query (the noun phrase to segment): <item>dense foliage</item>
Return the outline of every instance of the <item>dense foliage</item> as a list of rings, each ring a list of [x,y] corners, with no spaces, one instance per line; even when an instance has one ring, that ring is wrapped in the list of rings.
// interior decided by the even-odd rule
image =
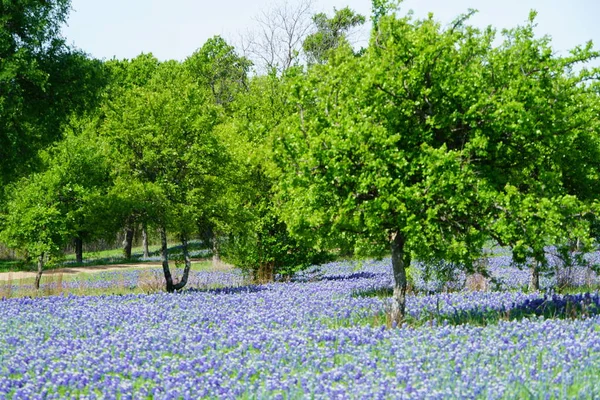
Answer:
[[[371,254],[391,249],[396,283],[396,319],[404,313],[406,270],[413,258],[432,263],[441,261],[470,268],[480,257],[486,241],[491,239],[512,249],[515,260],[534,263],[535,274],[544,265],[547,246],[578,243],[580,250],[591,244],[589,218],[595,211],[595,197],[588,194],[598,193],[599,177],[598,95],[585,81],[598,78],[598,71],[572,70],[572,64],[596,59],[600,53],[591,50],[591,45],[575,49],[565,58],[554,54],[547,38],[534,37],[534,12],[526,25],[503,32],[503,43],[494,47],[496,35],[492,28],[481,30],[468,25],[470,14],[459,17],[451,27],[443,27],[431,17],[420,21],[394,14],[382,16],[373,32],[369,48],[358,58],[348,47],[339,49],[326,65],[317,65],[290,84],[291,100],[299,109],[281,125],[274,143],[274,157],[281,174],[277,176],[283,217],[293,231],[335,240],[349,236],[356,240],[357,248]]]
[[[36,169],[36,152],[62,137],[62,127],[72,113],[80,113],[97,103],[99,90],[106,82],[100,61],[90,59],[80,51],[69,48],[60,34],[61,25],[65,22],[70,8],[70,0],[50,0],[46,1],[24,0],[0,1],[0,161],[0,187]]]
[[[3,222],[3,230],[0,235],[8,245],[24,250],[28,257],[38,261],[38,270],[40,277],[45,260],[60,256],[63,248],[72,239],[79,241],[105,237],[118,225],[112,216],[109,193],[110,187],[110,170],[106,145],[101,142],[95,142],[87,127],[80,127],[68,131],[65,138],[42,153],[40,157],[45,166],[44,170],[21,179],[8,187],[7,194],[7,212]],[[73,128],[78,124],[73,121]]]
[[[252,74],[252,62],[221,37],[212,37],[184,61],[162,61],[147,53],[130,60],[99,61],[65,45],[59,30],[70,8],[67,0],[2,2],[0,41],[0,181],[2,185],[0,227],[2,242],[43,263],[74,242],[78,261],[83,261],[83,245],[125,234],[125,256],[130,256],[134,230],[155,232],[163,249],[163,266],[167,291],[184,288],[188,275],[173,280],[166,249],[168,240],[182,241],[185,257],[188,239],[201,238],[215,253],[243,268],[257,280],[271,280],[280,275],[289,276],[333,255],[367,254],[381,256],[391,251],[395,276],[396,320],[402,319],[407,281],[406,270],[417,260],[446,275],[476,269],[483,248],[491,242],[509,247],[515,261],[531,268],[532,289],[539,288],[540,275],[552,270],[546,260],[551,245],[567,263],[596,247],[600,158],[598,72],[585,66],[599,55],[589,43],[562,57],[553,52],[549,38],[535,35],[535,12],[524,25],[498,34],[493,28],[479,29],[469,26],[470,11],[445,28],[431,16],[422,20],[400,15],[393,1],[374,1],[370,45],[356,52],[350,45],[349,32],[367,19],[348,8],[309,16],[304,3],[289,16],[279,9],[274,18],[263,20],[263,29],[287,35],[285,62],[269,63],[265,74]],[[282,42],[273,37],[263,44],[275,51]],[[293,21],[301,32],[282,29]],[[272,53],[262,55],[264,60],[278,58]]]

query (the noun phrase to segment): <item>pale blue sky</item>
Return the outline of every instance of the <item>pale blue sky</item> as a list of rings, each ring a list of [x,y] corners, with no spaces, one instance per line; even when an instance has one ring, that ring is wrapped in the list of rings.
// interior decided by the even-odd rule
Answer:
[[[72,0],[72,10],[67,26],[63,31],[67,41],[95,57],[104,59],[117,58],[132,58],[143,52],[152,52],[158,59],[184,59],[203,44],[210,36],[221,35],[233,43],[243,32],[256,26],[254,19],[260,12],[283,2],[270,0],[210,0]],[[597,20],[600,15],[600,0],[404,0],[402,11],[413,9],[417,17],[425,17],[429,11],[434,13],[436,19],[446,24],[471,7],[480,11],[471,21],[474,25],[481,26],[493,25],[498,28],[513,27],[526,21],[530,8],[538,11],[538,33],[552,35],[554,49],[564,51],[592,39],[596,48],[600,48],[600,25]],[[370,16],[371,0],[315,0],[314,5],[316,10],[331,13],[334,7],[340,8],[347,6],[365,15]],[[298,0],[287,0],[292,3]]]

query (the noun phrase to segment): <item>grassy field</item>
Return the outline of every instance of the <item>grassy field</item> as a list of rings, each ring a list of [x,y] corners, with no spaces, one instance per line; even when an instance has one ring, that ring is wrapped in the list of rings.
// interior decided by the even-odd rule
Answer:
[[[33,265],[27,265],[22,262],[24,261],[12,260],[1,260],[0,258],[0,272],[13,272],[22,271],[33,270]]]
[[[120,248],[114,249],[92,252],[88,252],[84,254],[84,260],[120,259],[124,258],[123,257],[123,250]],[[137,259],[141,259],[143,255],[143,248],[140,246],[136,247],[132,247],[132,258]],[[149,245],[149,255],[154,256],[159,255],[160,247],[159,245]],[[68,254],[64,257],[66,261],[75,261],[75,254]],[[178,245],[175,243],[171,243],[169,247],[172,248]],[[192,248],[196,248],[193,245]]]
[[[8,280],[0,280],[0,298],[23,297],[40,297],[56,295],[115,295],[153,293],[164,290],[164,280],[160,266],[150,266],[146,267],[118,268],[109,267],[101,270],[90,267],[90,272],[66,273],[47,273],[42,276],[40,290],[35,290],[33,285],[36,278],[11,279],[9,272]],[[215,267],[211,261],[197,261],[192,263],[192,273],[198,273],[221,272],[230,270],[230,267],[223,264]],[[175,277],[181,276],[183,269],[179,264],[179,268],[172,266],[172,272]],[[95,284],[109,281],[111,283],[98,288]]]
[[[48,263],[44,270],[49,270],[66,267],[101,265],[126,264],[135,264],[142,263],[146,261],[158,261],[160,254],[160,248],[157,244],[149,247],[149,259],[143,259],[143,249],[141,246],[132,248],[132,257],[128,260],[124,258],[122,249],[114,249],[95,252],[90,252],[84,253],[84,262],[80,264],[75,263],[75,254],[66,254],[61,258]],[[21,260],[4,260],[0,259],[0,273],[5,272],[36,271],[36,265],[32,263],[28,264]],[[194,241],[189,242],[189,250],[192,257],[204,257],[210,254],[203,246],[200,242]],[[181,250],[178,243],[171,243],[169,246],[169,258],[174,259],[181,258]]]

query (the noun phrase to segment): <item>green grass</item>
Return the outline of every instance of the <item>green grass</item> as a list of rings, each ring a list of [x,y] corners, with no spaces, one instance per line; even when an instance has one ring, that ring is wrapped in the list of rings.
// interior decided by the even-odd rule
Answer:
[[[365,290],[352,292],[352,297],[361,297],[368,298],[372,297],[383,298],[390,298],[393,294],[393,288],[389,287],[383,288],[376,288]]]
[[[581,286],[568,286],[562,287],[557,289],[556,292],[560,294],[578,294],[587,293],[600,292],[600,285],[585,285]]]
[[[61,258],[47,264],[44,269],[49,270],[73,267],[86,267],[92,265],[99,266],[119,264],[137,264],[146,262],[142,259],[143,253],[143,247],[132,248],[132,256],[130,260],[124,259],[122,248],[93,252],[88,252],[84,253],[84,263],[74,263],[75,258],[75,254],[66,254]],[[32,263],[28,264],[21,260],[0,260],[0,272],[10,272],[35,271],[37,266]],[[170,259],[174,261],[182,258],[182,250],[178,247],[180,243],[171,243],[168,250]],[[190,252],[205,249],[201,242],[189,242],[188,249]],[[149,246],[149,256],[154,257],[160,255],[160,245]]]
[[[104,259],[124,259],[123,248],[114,249],[84,253],[84,259],[92,260],[97,259],[101,260]],[[140,247],[132,247],[132,258],[138,259],[143,256],[143,247],[139,246]],[[160,249],[160,245],[153,245],[149,247],[149,255],[158,255]],[[71,261],[75,260],[75,254],[68,254],[63,258],[67,261]]]
[[[23,261],[15,260],[0,260],[0,272],[13,272],[22,271],[33,270],[33,266],[27,266]]]
[[[62,273],[62,281],[65,282],[88,280],[89,281],[94,281],[101,280],[103,270],[91,267],[90,270],[101,270],[98,272]],[[211,261],[199,261],[195,262],[192,262],[191,270],[200,272],[205,271],[213,271],[214,269]],[[26,278],[13,281],[13,284],[24,285],[34,284],[35,278]],[[41,282],[43,284],[48,282],[52,282],[56,274],[43,274]],[[112,271],[125,273],[141,269],[144,267],[134,267],[130,268],[120,268]],[[171,269],[173,273],[175,269],[173,264],[171,264]],[[105,272],[111,272],[108,268]],[[155,268],[162,268],[159,266],[155,266]],[[178,270],[183,268],[177,268]]]
[[[483,327],[496,324],[502,321],[520,320],[524,318],[543,318],[539,316],[519,314],[504,313],[496,311],[490,311],[483,314],[469,313],[467,312],[455,315],[451,314],[438,314],[432,313],[424,314],[417,318],[407,315],[401,324],[402,326],[415,328],[427,326],[452,325],[470,325]],[[369,315],[357,315],[346,318],[340,318],[323,320],[324,325],[331,329],[350,328],[358,326],[367,326],[376,328],[384,326],[388,328],[393,328],[391,316],[387,311],[380,311]],[[554,318],[560,318],[560,316],[551,316]]]

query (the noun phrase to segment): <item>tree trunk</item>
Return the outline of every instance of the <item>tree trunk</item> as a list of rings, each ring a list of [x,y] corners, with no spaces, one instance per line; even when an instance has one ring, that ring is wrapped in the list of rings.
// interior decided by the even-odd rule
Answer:
[[[213,267],[218,267],[221,263],[219,248],[218,238],[217,233],[213,231],[213,234],[211,239],[212,249],[212,261]]]
[[[128,224],[125,229],[125,235],[122,245],[123,243],[123,251],[124,257],[126,260],[130,260],[131,258],[132,247],[134,234],[134,229],[132,225]]]
[[[261,262],[258,269],[256,278],[257,282],[262,284],[265,283],[273,282],[274,278],[274,262]]]
[[[147,227],[145,223],[142,226],[142,231],[143,251],[143,258],[147,259],[148,257],[149,259],[149,247],[148,240]]]
[[[39,291],[41,279],[43,271],[44,263],[44,253],[43,253],[38,257],[37,266],[37,272],[35,280],[35,289]]]
[[[184,271],[181,279],[177,284],[173,285],[173,290],[179,290],[183,288],[187,284],[189,273],[191,269],[191,259],[189,255],[187,238],[183,235],[181,239],[182,244],[182,248],[185,264]]]
[[[393,299],[391,315],[392,323],[399,325],[402,321],[405,315],[407,280],[406,269],[410,264],[410,254],[405,252],[404,248],[405,244],[405,238],[399,233],[397,232],[392,234],[391,241],[391,256],[394,279]]]
[[[167,292],[172,292],[176,289],[174,289],[173,281],[169,266],[168,255],[167,238],[166,229],[163,227],[159,228],[161,243],[161,258],[164,276],[165,277],[166,287]]]
[[[539,267],[537,263],[530,267],[530,274],[529,291],[539,291]]]
[[[82,264],[83,262],[83,241],[81,237],[76,237],[75,240],[75,245],[76,263],[78,264]]]

